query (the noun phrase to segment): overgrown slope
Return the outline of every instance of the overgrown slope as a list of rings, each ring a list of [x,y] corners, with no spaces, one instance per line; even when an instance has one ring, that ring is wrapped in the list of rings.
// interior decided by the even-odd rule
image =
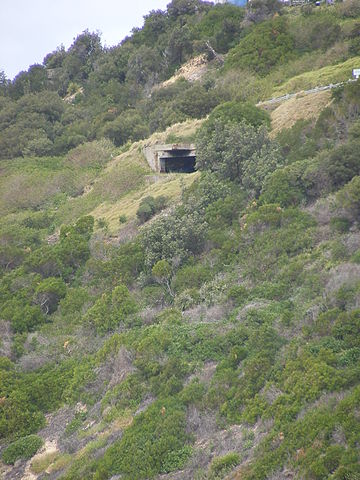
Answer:
[[[0,267],[0,476],[4,479],[159,479],[163,480],[268,479],[355,480],[360,478],[360,342],[360,208],[360,81],[345,84],[332,91],[289,100],[268,113],[254,104],[296,85],[316,84],[319,72],[341,72],[341,80],[349,77],[358,57],[359,2],[351,0],[331,6],[284,9],[275,2],[255,1],[247,8],[174,0],[165,12],[150,12],[143,27],[114,49],[103,50],[96,35],[84,32],[67,52],[60,50],[47,56],[44,63],[1,87]],[[198,173],[157,175],[149,169],[141,150],[144,144],[196,141]],[[212,58],[212,68],[194,84],[180,79],[168,86],[152,87],[172,76],[176,67],[210,47],[226,58]],[[63,102],[61,95],[80,86],[84,89],[71,106]],[[75,63],[81,47],[87,51],[86,62]],[[167,60],[153,71],[157,54]],[[26,81],[34,90],[24,91]]]

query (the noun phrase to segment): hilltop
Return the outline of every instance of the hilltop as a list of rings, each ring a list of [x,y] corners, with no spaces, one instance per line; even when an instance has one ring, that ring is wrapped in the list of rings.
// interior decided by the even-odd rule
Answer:
[[[153,11],[144,16],[144,25],[115,47],[103,48],[98,33],[82,32],[67,51],[62,47],[9,82],[4,78],[0,85],[0,477],[4,480],[106,480],[211,480],[360,479],[360,340],[360,82],[350,80],[353,68],[360,67],[360,4],[355,0],[320,6],[286,7],[274,0],[254,0],[246,8],[192,0],[172,0],[165,11]],[[153,172],[144,155],[144,146],[196,144],[196,172]]]

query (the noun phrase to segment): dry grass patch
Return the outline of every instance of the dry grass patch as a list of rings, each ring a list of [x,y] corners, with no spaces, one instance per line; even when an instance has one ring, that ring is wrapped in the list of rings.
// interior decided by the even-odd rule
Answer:
[[[331,103],[331,91],[323,91],[316,93],[292,98],[282,103],[276,108],[271,113],[272,127],[271,136],[274,136],[285,128],[290,128],[299,120],[315,119],[320,115],[321,111]]]
[[[155,132],[152,136],[145,140],[141,142],[142,146],[149,146],[157,144],[168,143],[172,143],[172,140],[168,139],[172,137],[176,138],[176,142],[185,142],[193,140],[197,131],[205,120],[206,119],[190,119],[184,122],[175,124],[169,127],[163,132]]]
[[[31,471],[36,474],[39,474],[47,470],[56,460],[60,458],[61,454],[57,451],[41,455],[40,457],[34,459],[31,463]]]

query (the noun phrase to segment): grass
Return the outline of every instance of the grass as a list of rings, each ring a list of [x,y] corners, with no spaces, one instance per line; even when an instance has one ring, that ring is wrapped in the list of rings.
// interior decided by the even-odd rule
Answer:
[[[203,120],[189,120],[171,126],[163,132],[155,133],[149,138],[132,144],[128,150],[112,159],[102,171],[81,168],[72,170],[63,158],[38,158],[16,159],[2,162],[2,173],[0,183],[0,212],[3,218],[7,216],[9,221],[18,221],[25,210],[37,208],[45,208],[53,210],[56,226],[66,223],[74,222],[80,217],[94,211],[109,210],[105,205],[116,205],[112,210],[118,211],[119,201],[130,194],[131,199],[134,192],[139,192],[141,197],[148,187],[150,169],[143,155],[142,150],[145,145],[153,145],[157,143],[165,143],[168,138],[176,138],[177,142],[193,142],[197,130],[201,124]],[[180,193],[180,187],[170,183],[163,193],[161,187],[159,195],[169,195],[172,199]],[[128,198],[125,202],[125,212],[130,211],[130,217],[134,217],[136,212],[138,203],[134,202]],[[83,190],[83,194],[71,197],[74,192]],[[118,227],[118,215],[115,222]],[[112,228],[116,227],[113,220]],[[151,185],[149,191],[154,191]]]
[[[104,170],[92,184],[85,187],[83,195],[69,200],[60,206],[57,215],[58,223],[69,223],[86,214],[92,214],[96,218],[103,218],[109,222],[110,231],[118,230],[120,214],[126,214],[128,219],[135,218],[137,208],[142,197],[147,194],[162,195],[167,195],[173,198],[180,194],[180,185],[171,184],[167,187],[158,189],[152,185],[149,186],[149,175],[151,171],[143,155],[142,150],[145,145],[153,145],[157,143],[165,143],[169,136],[176,137],[177,141],[189,142],[193,140],[197,130],[201,126],[202,120],[189,120],[171,126],[164,131],[155,133],[147,139],[133,143],[127,151],[119,155],[109,162]]]
[[[184,122],[175,124],[169,127],[163,132],[157,132],[152,135],[149,139],[139,142],[143,145],[153,145],[157,143],[165,143],[167,138],[170,136],[175,136],[177,139],[177,141],[186,143],[194,140],[196,132],[200,126],[201,126],[205,119],[190,119]]]
[[[198,174],[157,174],[149,175],[150,171],[142,153],[143,147],[160,143],[166,143],[167,139],[173,137],[179,142],[188,142],[193,140],[197,130],[201,125],[203,120],[189,120],[185,122],[173,125],[162,132],[155,133],[147,139],[133,144],[128,151],[122,154],[109,163],[103,175],[94,185],[87,195],[89,198],[97,193],[98,202],[93,204],[93,209],[87,211],[96,219],[103,218],[108,224],[109,232],[119,231],[119,215],[126,215],[128,221],[135,219],[137,210],[142,199],[149,195],[156,197],[163,195],[172,200],[178,199],[181,195],[182,185],[188,186],[197,178]],[[119,184],[114,186],[114,178],[119,179]],[[108,193],[112,187],[117,194]],[[128,178],[125,186],[124,177]]]
[[[55,460],[47,469],[49,473],[57,472],[66,468],[71,462],[73,458],[74,457],[70,454],[65,453],[61,455],[57,458]]]
[[[331,101],[331,92],[329,91],[318,92],[318,93],[299,96],[288,100],[282,103],[271,112],[272,128],[271,135],[274,136],[285,128],[290,128],[299,120],[305,120],[313,118],[317,118],[323,109],[328,106]]]
[[[143,198],[150,195],[156,197],[163,195],[167,197],[171,201],[177,201],[180,197],[183,186],[189,187],[199,175],[197,172],[190,174],[170,174],[158,175],[155,179],[157,183],[151,183],[141,189],[131,192],[115,203],[104,202],[94,209],[91,213],[95,219],[102,218],[108,222],[109,231],[112,232],[118,231],[120,226],[119,219],[120,215],[126,215],[127,222],[136,219],[136,213]],[[152,180],[150,176],[149,181]]]
[[[31,464],[31,471],[36,474],[40,474],[48,469],[50,465],[54,464],[55,461],[59,459],[61,455],[58,451],[54,451],[40,456],[39,457],[34,459]]]
[[[338,83],[350,79],[352,75],[352,69],[357,67],[360,63],[360,57],[354,57],[344,62],[334,65],[327,66],[319,69],[303,73],[292,78],[278,87],[274,89],[273,94],[274,97],[284,95],[288,93],[294,93],[313,88],[317,86],[324,86],[333,83]]]

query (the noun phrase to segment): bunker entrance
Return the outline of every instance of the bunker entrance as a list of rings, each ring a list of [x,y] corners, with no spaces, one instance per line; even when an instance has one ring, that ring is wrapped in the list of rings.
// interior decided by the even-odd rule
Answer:
[[[153,171],[164,173],[171,173],[175,172],[186,173],[191,173],[195,171],[196,157],[196,149],[194,144],[186,143],[179,143],[175,144],[158,144],[145,146],[143,151],[145,157]]]
[[[166,157],[160,157],[160,171],[163,173],[191,173],[195,172],[195,168],[196,158],[195,156],[186,156],[176,155],[178,156]]]

